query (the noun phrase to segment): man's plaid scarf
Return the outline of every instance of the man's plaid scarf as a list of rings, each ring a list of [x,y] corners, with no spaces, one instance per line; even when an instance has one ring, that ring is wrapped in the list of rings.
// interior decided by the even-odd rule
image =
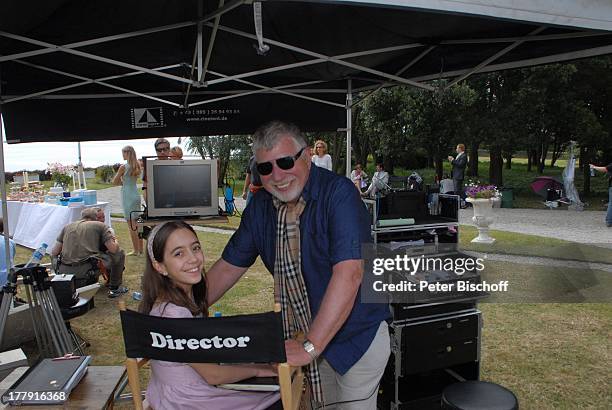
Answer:
[[[275,295],[276,301],[281,304],[284,333],[286,339],[293,338],[298,331],[308,334],[312,319],[307,290],[301,270],[300,229],[299,230],[300,216],[304,209],[306,204],[305,200],[301,196],[297,204],[287,204],[274,197],[274,204],[277,209],[276,252],[274,271]],[[323,399],[320,376],[316,360],[313,360],[306,368],[306,373],[311,392],[316,402],[322,403]]]

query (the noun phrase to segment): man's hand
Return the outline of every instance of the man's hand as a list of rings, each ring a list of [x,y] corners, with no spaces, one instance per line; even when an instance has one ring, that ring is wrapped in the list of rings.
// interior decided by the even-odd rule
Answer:
[[[309,364],[312,360],[311,356],[304,350],[302,343],[297,341],[293,339],[285,340],[286,355],[287,361],[290,366],[303,366]]]
[[[448,160],[452,162],[454,159],[454,157],[452,156],[448,156]]]
[[[243,192],[242,197],[243,200],[246,200],[247,198],[247,192]]]

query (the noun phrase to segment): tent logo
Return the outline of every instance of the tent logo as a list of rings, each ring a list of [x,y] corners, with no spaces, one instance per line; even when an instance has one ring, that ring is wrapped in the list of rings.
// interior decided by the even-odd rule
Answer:
[[[165,127],[165,124],[163,114],[163,107],[156,107],[154,108],[131,108],[131,120],[133,129],[148,128]]]

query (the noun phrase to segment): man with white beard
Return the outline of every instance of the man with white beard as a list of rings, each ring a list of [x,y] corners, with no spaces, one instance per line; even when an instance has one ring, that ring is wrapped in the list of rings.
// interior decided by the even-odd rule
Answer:
[[[274,121],[261,127],[254,135],[253,149],[264,190],[256,195],[244,211],[240,226],[228,243],[219,261],[207,272],[208,304],[212,304],[234,285],[259,256],[275,278],[276,299],[281,303],[288,363],[295,366],[306,366],[306,374],[314,401],[332,409],[342,401],[342,409],[376,409],[376,393],[390,353],[389,333],[386,320],[390,318],[388,304],[361,303],[360,288],[364,269],[361,244],[371,241],[368,213],[351,181],[320,167],[312,166],[306,141],[295,125]],[[295,332],[303,332],[305,341],[293,339]]]

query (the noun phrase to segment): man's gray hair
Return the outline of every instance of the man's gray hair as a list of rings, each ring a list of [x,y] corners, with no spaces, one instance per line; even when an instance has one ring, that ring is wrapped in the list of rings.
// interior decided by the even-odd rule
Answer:
[[[97,219],[97,213],[102,209],[98,207],[93,207],[91,208],[86,208],[81,211],[81,219],[84,220],[96,221]]]
[[[260,149],[269,150],[273,149],[281,137],[290,136],[294,141],[297,149],[307,146],[307,143],[299,128],[295,124],[279,121],[272,121],[258,128],[253,137],[252,150],[254,154]]]

